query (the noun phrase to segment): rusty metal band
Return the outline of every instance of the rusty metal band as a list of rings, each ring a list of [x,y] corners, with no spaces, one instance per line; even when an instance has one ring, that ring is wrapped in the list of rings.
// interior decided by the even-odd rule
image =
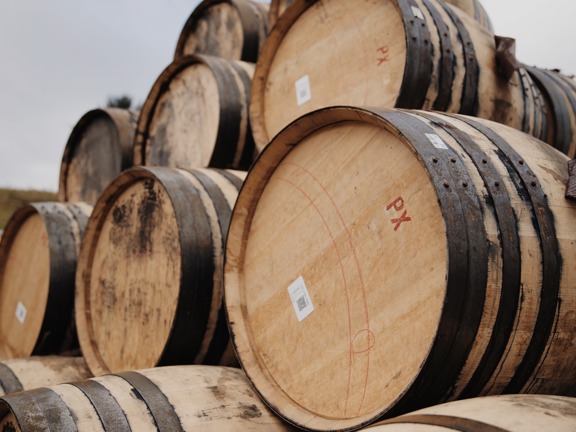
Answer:
[[[413,0],[398,0],[397,3],[402,15],[405,30],[407,47],[406,62],[400,93],[396,101],[395,106],[401,108],[422,108],[425,102],[433,71],[433,61],[432,46],[430,42],[430,34],[425,20],[416,16],[416,11],[420,11],[418,4]]]
[[[535,230],[539,238],[542,255],[542,281],[539,310],[532,336],[520,365],[516,369],[515,373],[503,393],[519,393],[527,385],[531,385],[529,381],[531,377],[536,377],[540,366],[544,361],[550,348],[550,339],[558,322],[561,303],[560,296],[560,280],[562,272],[562,259],[557,238],[553,214],[548,204],[546,195],[539,180],[522,157],[518,154],[510,144],[490,128],[472,119],[465,119],[466,122],[486,136],[500,151],[498,155],[502,161],[513,169],[510,173],[512,179],[518,183],[516,186],[521,194],[532,205],[533,211],[532,218]]]

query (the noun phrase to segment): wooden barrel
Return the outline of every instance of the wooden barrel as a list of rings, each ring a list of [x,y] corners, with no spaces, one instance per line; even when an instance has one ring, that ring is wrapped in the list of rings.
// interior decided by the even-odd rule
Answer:
[[[180,34],[177,44],[174,57],[175,60],[185,55],[196,54],[205,54],[231,60],[240,60],[255,63],[268,32],[268,4],[250,0],[203,0],[194,10],[186,22]]]
[[[168,167],[137,167],[124,172],[107,188],[98,202],[88,223],[80,256],[76,284],[76,321],[81,349],[90,369],[95,376],[113,372],[167,365],[200,363],[207,364],[238,365],[231,345],[223,305],[223,257],[224,243],[233,205],[245,173],[208,169],[186,171]]]
[[[491,32],[493,32],[493,26],[489,16],[485,9],[478,0],[445,0],[447,3],[457,7],[465,12],[476,20],[484,27]],[[271,29],[278,18],[286,9],[289,6],[295,1],[293,0],[271,0],[269,11],[269,25]]]
[[[526,134],[497,123],[465,116],[389,110],[380,112],[350,107],[333,107],[303,116],[276,136],[253,165],[239,194],[228,233],[225,269],[225,303],[237,355],[248,376],[267,403],[291,423],[313,430],[349,430],[384,416],[397,415],[450,400],[505,393],[573,394],[576,388],[575,322],[576,312],[576,203],[564,199],[568,158],[550,146]]]
[[[104,188],[115,179],[119,173],[133,165],[133,145],[138,113],[130,110],[117,108],[107,108],[105,109],[95,109],[88,112],[79,120],[72,131],[65,148],[60,169],[58,200],[65,202],[83,202],[94,205]]]
[[[484,397],[448,403],[425,409],[389,420],[361,430],[369,432],[412,432],[416,431],[427,432],[460,431],[507,432],[538,432],[542,431],[573,432],[576,428],[576,399],[565,397],[546,395],[507,395],[501,396]]]
[[[53,385],[74,381],[84,380],[92,376],[87,367],[86,363],[82,357],[59,356],[34,356],[32,357],[13,359],[0,361],[0,396],[7,394]]]
[[[300,116],[313,110],[336,105],[351,105],[421,109],[459,113],[489,119],[521,129],[524,116],[522,86],[518,71],[514,71],[511,80],[498,75],[495,37],[465,13],[438,0],[387,0],[381,1],[361,0],[353,4],[346,0],[320,0],[315,2],[296,2],[284,12],[271,31],[257,63],[253,80],[250,113],[251,122],[257,147],[261,149],[285,126]]]
[[[96,431],[123,431],[146,432],[198,431],[207,432],[257,431],[274,432],[295,430],[272,414],[255,393],[241,370],[233,368],[200,366],[173,366],[167,367],[127,372],[8,395],[0,398],[0,430],[5,431]]]
[[[7,223],[0,244],[0,359],[15,358],[59,353],[78,347],[73,323],[74,285],[78,254],[83,231],[91,211],[90,205],[80,204],[50,202],[28,204],[16,211]]]
[[[493,33],[494,31],[493,25],[489,16],[487,12],[481,3],[477,0],[444,0],[448,3],[459,8],[468,14],[472,17],[484,27],[488,30]]]
[[[576,157],[576,82],[572,79],[554,70],[550,70],[533,67],[526,67],[527,71],[536,83],[544,96],[547,107],[549,126],[549,133],[546,139],[547,142],[573,159]]]
[[[209,167],[247,170],[254,158],[254,144],[248,118],[248,111],[253,65],[245,62],[229,61],[216,57],[196,55],[182,57],[167,67],[154,84],[141,110],[134,145],[134,165],[168,166],[189,169]]]

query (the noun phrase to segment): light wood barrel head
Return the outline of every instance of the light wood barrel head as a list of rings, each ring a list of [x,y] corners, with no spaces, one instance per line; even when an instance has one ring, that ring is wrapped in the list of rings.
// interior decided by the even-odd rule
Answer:
[[[316,117],[301,118],[267,147],[249,173],[236,205],[228,237],[225,272],[225,288],[228,316],[238,356],[248,376],[265,399],[283,416],[303,427],[318,430],[356,427],[381,415],[409,388],[428,354],[435,338],[445,296],[448,266],[446,228],[433,183],[411,145],[390,126],[369,115],[354,111],[326,109]]]
[[[280,130],[293,120],[308,112],[328,106],[353,103],[362,106],[393,107],[399,95],[406,65],[407,47],[402,13],[395,1],[375,1],[363,0],[353,3],[343,0],[315,2],[295,2],[277,21],[262,49],[256,69],[253,83],[250,109],[253,132],[257,147],[261,150]],[[371,83],[364,86],[358,83]]]
[[[43,324],[45,310],[48,299],[50,280],[50,250],[47,230],[41,215],[31,207],[25,207],[16,212],[9,223],[0,244],[0,311],[0,358],[7,358],[26,357],[31,355],[36,344]]]
[[[97,375],[112,371],[150,367],[157,364],[172,328],[180,285],[181,260],[178,233],[179,228],[169,196],[160,182],[144,170],[139,170],[140,176],[127,174],[120,177],[106,190],[88,227],[85,239],[85,246],[79,258],[76,299],[76,318],[80,342],[90,369]]]

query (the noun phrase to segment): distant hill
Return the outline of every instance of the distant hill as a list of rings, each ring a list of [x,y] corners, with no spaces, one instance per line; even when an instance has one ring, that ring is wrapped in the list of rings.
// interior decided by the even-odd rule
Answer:
[[[0,188],[0,230],[4,229],[6,223],[17,209],[31,202],[52,201],[57,201],[57,194],[53,192],[32,190],[27,190],[5,189]]]

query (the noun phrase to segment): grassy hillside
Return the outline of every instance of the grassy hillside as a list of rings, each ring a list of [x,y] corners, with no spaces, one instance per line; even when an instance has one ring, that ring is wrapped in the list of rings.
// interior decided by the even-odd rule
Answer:
[[[0,188],[0,230],[3,229],[7,221],[18,208],[31,202],[48,201],[56,201],[56,193],[44,191],[26,190],[4,189]]]

